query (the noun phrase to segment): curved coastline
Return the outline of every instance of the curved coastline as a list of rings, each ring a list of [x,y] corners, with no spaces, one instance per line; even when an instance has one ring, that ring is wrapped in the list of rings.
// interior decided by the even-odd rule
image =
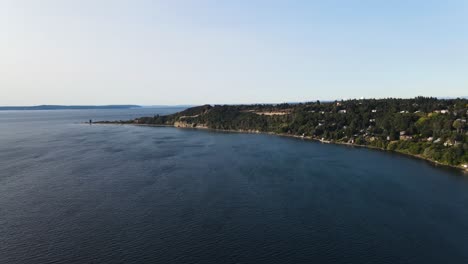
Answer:
[[[209,128],[205,126],[198,126],[190,127],[173,125],[151,124],[137,124],[133,123],[113,122],[95,122],[92,124],[107,125],[129,125],[134,126],[157,127],[169,127],[183,129],[206,130],[217,132],[241,133],[252,134],[261,134],[270,135],[300,139],[314,141],[326,144],[332,144],[345,146],[352,147],[364,148],[383,151],[391,153],[401,154],[402,155],[430,162],[432,165],[445,167],[460,170],[468,175],[468,169],[461,166],[456,166],[442,163],[422,156],[398,151],[390,150],[373,146],[367,145],[354,144],[343,142],[324,140],[308,136],[302,136],[283,133],[268,132],[245,130],[233,130],[219,129]]]

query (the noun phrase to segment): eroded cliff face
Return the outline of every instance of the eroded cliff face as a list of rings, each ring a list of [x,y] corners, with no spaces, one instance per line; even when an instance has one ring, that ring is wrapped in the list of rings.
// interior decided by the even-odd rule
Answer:
[[[189,123],[185,121],[178,121],[174,122],[174,127],[185,128],[208,128],[208,126],[204,124],[190,123]]]

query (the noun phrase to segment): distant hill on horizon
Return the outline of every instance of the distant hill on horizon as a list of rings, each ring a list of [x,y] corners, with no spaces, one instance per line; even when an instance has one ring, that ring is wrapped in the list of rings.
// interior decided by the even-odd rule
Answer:
[[[137,105],[104,105],[100,106],[96,105],[40,105],[36,106],[0,106],[0,111],[5,110],[72,110],[95,109],[124,109],[137,108],[141,108],[141,106]]]
[[[26,106],[0,106],[0,111],[15,110],[75,110],[98,109],[120,109],[143,108],[167,108],[171,107],[176,108],[190,108],[196,106],[196,104],[192,104],[188,105],[48,105]],[[283,103],[252,103],[248,104],[238,103],[231,104],[218,104],[221,105],[233,105],[231,106],[240,105],[274,105],[285,104]],[[441,100],[460,99],[468,99],[468,96],[461,96],[457,97],[433,97]],[[363,98],[359,99],[357,98],[355,99],[345,99],[323,100],[318,100],[324,103],[345,100],[358,100],[371,99],[369,98]],[[284,102],[290,104],[301,104],[310,102],[306,100],[302,102]],[[212,105],[219,105],[217,104],[209,104]],[[401,98],[395,98],[398,99],[403,99]]]

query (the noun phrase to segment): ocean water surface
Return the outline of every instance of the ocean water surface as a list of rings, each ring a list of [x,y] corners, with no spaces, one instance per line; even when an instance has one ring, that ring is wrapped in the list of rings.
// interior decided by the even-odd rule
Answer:
[[[69,263],[346,263],[468,263],[468,176],[459,171],[431,165],[427,162],[395,154],[266,135],[230,133],[186,129],[109,125],[90,125],[81,123],[90,119],[97,120],[129,119],[140,116],[171,113],[181,109],[132,109],[126,110],[8,111],[0,112],[0,263],[16,264]]]

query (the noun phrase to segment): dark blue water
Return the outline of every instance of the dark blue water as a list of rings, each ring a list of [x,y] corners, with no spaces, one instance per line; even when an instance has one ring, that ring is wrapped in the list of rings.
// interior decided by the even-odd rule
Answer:
[[[172,112],[176,109],[142,109],[136,110],[96,110],[27,112],[0,112],[0,263],[40,264],[45,263],[393,263],[468,263],[468,177],[457,171],[435,167],[426,162],[383,152],[317,143],[265,135],[220,133],[195,130],[109,125],[87,125],[78,123],[86,120],[127,119],[138,116]]]

